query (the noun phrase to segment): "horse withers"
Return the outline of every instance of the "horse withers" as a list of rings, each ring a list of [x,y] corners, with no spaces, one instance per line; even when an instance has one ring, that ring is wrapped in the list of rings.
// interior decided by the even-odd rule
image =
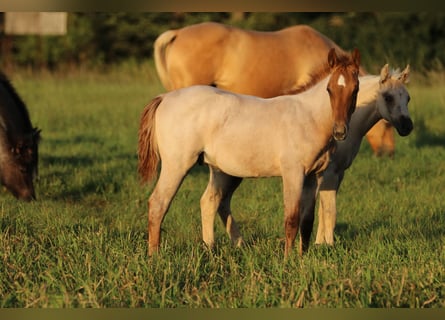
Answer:
[[[243,178],[281,176],[283,182],[285,244],[284,255],[289,256],[297,234],[300,230],[300,255],[307,247],[309,239],[305,230],[301,229],[300,205],[305,178],[327,167],[332,139],[343,140],[348,134],[348,123],[355,108],[359,84],[358,78],[360,58],[358,50],[354,50],[352,54],[337,56],[335,49],[331,49],[325,66],[315,78],[313,86],[300,94],[288,95],[267,99],[233,93],[208,86],[194,86],[173,91],[156,97],[143,109],[139,130],[138,156],[139,160],[138,169],[143,181],[154,179],[157,174],[158,162],[162,162],[161,170],[155,187],[148,201],[148,252],[150,256],[159,249],[161,224],[173,198],[190,168],[200,159],[209,166],[210,172],[209,182],[200,202],[203,240],[211,248],[214,242],[214,221],[216,213],[220,215],[230,237],[235,244],[241,243],[241,237],[238,229],[231,219],[230,200]]]
[[[0,180],[2,185],[18,199],[28,201],[35,199],[34,179],[38,172],[38,145],[40,138],[40,130],[32,126],[26,106],[10,82],[4,74],[0,71]]]

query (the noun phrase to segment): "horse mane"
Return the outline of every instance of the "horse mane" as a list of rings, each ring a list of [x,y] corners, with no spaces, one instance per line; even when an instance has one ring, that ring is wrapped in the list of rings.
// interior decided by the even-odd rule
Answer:
[[[14,87],[4,73],[0,70],[0,85],[3,86],[10,95],[15,105],[14,111],[10,109],[8,111],[5,106],[0,105],[0,125],[5,126],[4,130],[5,129],[9,129],[6,112],[16,112],[17,116],[14,120],[14,124],[17,125],[17,121],[19,118],[22,122],[23,128],[22,128],[25,132],[29,132],[33,130],[28,111],[25,104],[18,94]]]
[[[375,101],[376,96],[380,94],[380,90],[366,90],[366,85],[373,86],[379,86],[380,76],[378,75],[365,74],[367,75],[360,76],[360,88],[357,100],[357,108],[366,106]],[[397,79],[403,72],[398,68],[396,69],[389,69],[389,77],[393,79]],[[397,83],[399,82],[394,82]]]
[[[319,66],[320,67],[310,74],[310,80],[305,83],[300,85],[297,87],[286,92],[286,94],[298,94],[305,91],[309,89],[326,77],[331,73],[331,68],[328,63],[328,61]],[[337,55],[338,63],[336,63],[344,67],[350,64],[351,59],[349,54],[341,52],[341,53]],[[338,54],[338,49],[337,52]]]

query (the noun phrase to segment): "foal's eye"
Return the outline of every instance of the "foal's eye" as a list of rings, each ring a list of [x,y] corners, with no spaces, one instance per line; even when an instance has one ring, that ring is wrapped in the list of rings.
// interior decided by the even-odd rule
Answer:
[[[394,99],[392,95],[388,94],[385,94],[384,96],[385,102],[389,104],[393,103]]]

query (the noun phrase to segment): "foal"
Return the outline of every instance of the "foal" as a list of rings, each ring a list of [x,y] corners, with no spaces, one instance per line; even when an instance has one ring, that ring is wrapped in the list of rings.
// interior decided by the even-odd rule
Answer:
[[[305,177],[313,172],[323,170],[327,165],[331,139],[342,140],[347,137],[349,120],[355,108],[359,82],[358,78],[360,55],[356,48],[351,55],[338,56],[333,48],[328,55],[327,66],[323,71],[323,79],[303,93],[267,99],[237,94],[206,86],[194,86],[173,91],[156,97],[143,110],[139,129],[138,170],[145,182],[156,177],[159,160],[162,164],[159,177],[148,203],[148,252],[150,256],[159,249],[161,223],[179,186],[189,170],[199,159],[208,164],[210,171],[209,183],[201,199],[202,231],[204,242],[211,247],[214,242],[214,217],[219,213],[233,242],[237,244],[241,241],[239,232],[231,217],[230,202],[233,193],[244,177],[262,177],[281,176],[283,181],[285,240],[285,257],[290,253],[300,226],[300,204]],[[305,230],[300,229],[300,255],[306,245],[307,237]]]

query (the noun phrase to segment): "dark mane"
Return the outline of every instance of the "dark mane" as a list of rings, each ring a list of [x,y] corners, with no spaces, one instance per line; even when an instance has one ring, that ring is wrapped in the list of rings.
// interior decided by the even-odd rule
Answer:
[[[8,120],[12,118],[15,123],[13,124],[16,126],[22,127],[23,133],[27,133],[33,130],[28,111],[25,104],[16,91],[4,73],[0,70],[0,85],[8,92],[10,97],[13,101],[15,106],[14,108],[9,107],[2,97],[0,95],[0,116],[3,120],[1,122],[8,126],[7,130],[12,124]],[[17,122],[20,121],[20,123]]]
[[[327,61],[321,65],[318,69],[310,74],[310,80],[307,82],[299,86],[294,89],[289,90],[286,94],[297,94],[305,91],[309,89],[326,77],[331,73],[331,69]],[[338,64],[344,67],[351,63],[351,59],[349,54],[342,54],[337,55]]]

